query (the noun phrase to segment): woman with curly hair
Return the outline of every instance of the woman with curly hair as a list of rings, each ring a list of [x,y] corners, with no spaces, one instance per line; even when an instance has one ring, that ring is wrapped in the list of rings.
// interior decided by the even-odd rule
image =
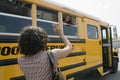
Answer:
[[[47,53],[46,49],[45,49],[47,45],[48,39],[48,37],[46,33],[42,28],[38,27],[28,26],[30,27],[25,27],[21,32],[19,40],[19,46],[20,50],[23,55],[24,56],[19,57],[18,60],[18,64],[19,64],[21,69],[25,76],[26,80],[52,80],[52,74],[51,67]],[[56,49],[50,50],[53,54],[55,60],[55,64],[57,67],[58,63],[58,59],[66,57],[72,50],[72,46],[68,39],[65,37],[60,27],[56,24],[55,25],[54,23],[53,28],[57,35],[61,36],[60,37],[63,41],[66,46],[65,48],[61,49]]]

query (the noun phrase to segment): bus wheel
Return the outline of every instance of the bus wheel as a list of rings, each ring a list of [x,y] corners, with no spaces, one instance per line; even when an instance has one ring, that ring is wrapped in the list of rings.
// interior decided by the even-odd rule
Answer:
[[[118,65],[119,59],[118,61],[118,56],[114,56],[116,57],[113,57],[113,62],[112,69],[111,73],[116,73],[118,70]]]

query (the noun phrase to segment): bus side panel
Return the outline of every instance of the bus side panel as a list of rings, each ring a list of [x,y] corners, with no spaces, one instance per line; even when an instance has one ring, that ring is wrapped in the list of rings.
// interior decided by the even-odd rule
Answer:
[[[80,70],[84,70],[86,63],[84,59],[86,53],[84,50],[83,52],[81,48],[83,48],[84,47],[85,49],[85,44],[83,43],[75,43],[70,40],[72,44],[73,48],[73,50],[68,56],[64,58],[59,60],[59,66],[62,72],[65,79],[66,80],[71,79],[69,78],[74,78],[76,75],[76,73],[82,71]],[[59,43],[55,42],[57,43],[48,43],[47,49],[60,48],[61,48],[65,47],[64,43],[58,42]],[[78,76],[80,75],[78,74],[77,74]]]
[[[100,27],[99,22],[95,21],[85,18],[84,20],[85,22],[84,26],[85,25],[87,35],[86,36],[86,59],[87,63],[86,68],[93,67],[93,66],[100,67],[102,66],[102,51],[101,36],[101,31]]]
[[[10,80],[12,78],[18,77],[23,75],[23,74],[20,69],[18,65],[17,64],[17,59],[20,55],[20,52],[18,48],[18,36],[10,36],[9,32],[10,33],[19,33],[24,26],[32,25],[31,24],[31,19],[27,17],[24,17],[10,14],[2,13],[0,13],[0,33],[9,33],[5,36],[6,35],[0,35],[0,76],[1,74],[0,80]]]
[[[18,65],[17,64],[17,59],[20,55],[20,53],[17,47],[19,45],[16,43],[0,43],[0,76],[1,74],[0,80],[10,80],[10,78],[11,78],[23,75],[23,74],[20,69]]]

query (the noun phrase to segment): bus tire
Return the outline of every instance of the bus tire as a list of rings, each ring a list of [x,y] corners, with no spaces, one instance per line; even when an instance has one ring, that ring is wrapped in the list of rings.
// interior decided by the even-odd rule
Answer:
[[[116,73],[118,70],[118,63],[119,61],[117,57],[119,57],[117,56],[115,57],[113,57],[113,62],[112,69],[111,73]]]

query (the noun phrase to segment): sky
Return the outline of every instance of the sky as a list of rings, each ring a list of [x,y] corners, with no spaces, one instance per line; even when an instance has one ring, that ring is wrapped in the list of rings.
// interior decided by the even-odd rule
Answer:
[[[64,5],[65,6],[78,10],[91,15],[99,18],[104,21],[109,23],[111,25],[116,25],[117,29],[118,36],[120,37],[120,0],[51,0],[53,1]]]

